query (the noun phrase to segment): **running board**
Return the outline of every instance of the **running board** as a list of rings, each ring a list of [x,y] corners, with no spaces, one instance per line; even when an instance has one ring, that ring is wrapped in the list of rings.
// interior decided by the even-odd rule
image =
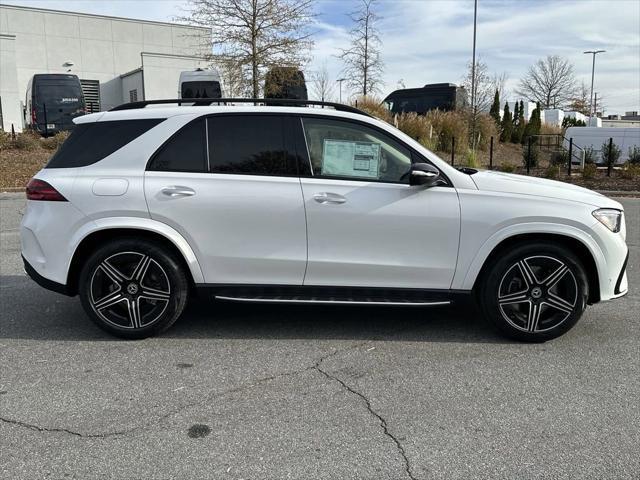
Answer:
[[[271,297],[242,297],[220,296],[217,295],[213,297],[217,300],[236,302],[257,303],[276,303],[299,304],[315,304],[352,305],[375,305],[398,306],[439,306],[451,304],[451,301],[411,301],[381,300],[332,299],[314,298],[293,298]]]

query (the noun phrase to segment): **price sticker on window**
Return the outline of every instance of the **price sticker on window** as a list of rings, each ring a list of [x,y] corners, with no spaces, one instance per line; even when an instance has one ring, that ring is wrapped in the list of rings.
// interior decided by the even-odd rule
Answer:
[[[368,142],[355,142],[339,140],[325,139],[323,146],[323,151],[321,171],[322,175],[367,178],[379,179],[380,148],[380,144]]]

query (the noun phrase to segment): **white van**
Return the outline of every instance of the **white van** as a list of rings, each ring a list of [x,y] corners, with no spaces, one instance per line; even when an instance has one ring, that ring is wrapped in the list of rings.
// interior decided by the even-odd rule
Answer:
[[[222,98],[221,78],[218,72],[214,69],[205,69],[199,68],[193,71],[185,71],[181,72],[179,80],[179,90],[180,98]]]
[[[601,150],[603,143],[609,143],[609,139],[612,138],[615,145],[621,149],[621,155],[616,164],[624,164],[628,160],[629,154],[629,149],[635,146],[640,148],[640,128],[615,128],[607,127],[603,128],[593,127],[569,127],[565,134],[564,146],[568,149],[569,145],[569,139],[573,137],[573,144],[583,149],[589,148],[593,148],[596,154],[596,162],[602,162],[602,157]]]

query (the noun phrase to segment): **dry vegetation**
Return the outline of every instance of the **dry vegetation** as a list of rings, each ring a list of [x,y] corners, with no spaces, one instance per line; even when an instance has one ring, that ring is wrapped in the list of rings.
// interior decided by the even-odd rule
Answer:
[[[16,135],[14,140],[8,133],[0,132],[0,191],[13,188],[24,188],[31,177],[45,165],[48,160],[65,138],[67,134],[61,134],[45,139],[28,132]]]

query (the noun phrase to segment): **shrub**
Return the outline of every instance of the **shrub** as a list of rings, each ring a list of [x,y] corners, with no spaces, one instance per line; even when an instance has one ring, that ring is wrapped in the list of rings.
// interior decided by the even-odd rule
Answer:
[[[33,150],[37,149],[40,145],[40,139],[39,135],[29,131],[24,132],[16,135],[16,139],[12,141],[12,147],[21,150]]]
[[[559,178],[560,170],[558,165],[550,165],[545,169],[544,174],[545,178],[551,179],[555,179]]]
[[[619,172],[622,178],[632,180],[630,179],[640,178],[640,163],[636,163],[626,162],[623,169]]]
[[[499,141],[499,132],[495,122],[489,115],[482,114],[477,116],[476,121],[476,127],[475,131],[476,137],[476,147],[482,151],[488,151],[490,143],[490,138],[494,136],[494,142]]]
[[[553,152],[550,156],[550,164],[557,167],[568,166],[569,154],[567,150],[563,149],[557,152]]]
[[[432,110],[427,113],[425,118],[428,123],[433,126],[434,132],[437,133],[438,142],[436,150],[443,152],[451,153],[452,139],[455,138],[455,147],[456,153],[465,154],[467,149],[469,134],[465,114],[458,111],[449,111],[445,112],[438,110]]]
[[[601,153],[602,159],[606,165],[615,165],[616,161],[620,158],[621,154],[621,149],[614,143],[611,144],[611,149],[608,147],[610,146],[609,141],[605,141],[602,145],[601,149]]]
[[[640,147],[636,146],[632,146],[634,147],[629,147],[628,154],[628,162],[633,165],[640,165]]]
[[[465,166],[473,168],[480,168],[480,164],[477,155],[476,151],[472,150],[473,149],[468,149],[465,160]]]
[[[437,141],[432,141],[433,137],[436,133],[430,124],[424,116],[419,116],[414,112],[398,114],[395,118],[395,122],[397,126],[401,131],[422,144],[426,146],[435,143],[437,146]]]
[[[45,138],[41,142],[43,147],[50,150],[57,150],[70,134],[67,132],[57,132],[54,136]]]
[[[593,163],[585,163],[582,173],[582,177],[585,179],[594,179],[597,174],[597,168],[595,164]]]
[[[391,113],[378,98],[370,96],[360,96],[354,101],[353,105],[371,115],[386,122],[391,123],[393,122],[393,116]]]
[[[596,158],[596,153],[592,145],[589,147],[585,147],[584,150],[584,161],[585,165],[590,164],[595,164]]]
[[[501,165],[498,168],[500,171],[508,173],[512,173],[516,171],[516,165],[512,163],[508,162],[506,162]]]
[[[530,168],[534,168],[538,166],[538,159],[539,155],[538,148],[533,141],[530,150],[528,145],[524,145],[522,153],[523,157],[523,163],[526,168],[528,164]]]
[[[11,135],[8,132],[0,131],[0,151],[3,150],[7,149],[12,147]]]
[[[539,133],[541,134],[556,135],[562,135],[563,131],[561,127],[554,125],[550,124],[542,123],[540,127]]]

